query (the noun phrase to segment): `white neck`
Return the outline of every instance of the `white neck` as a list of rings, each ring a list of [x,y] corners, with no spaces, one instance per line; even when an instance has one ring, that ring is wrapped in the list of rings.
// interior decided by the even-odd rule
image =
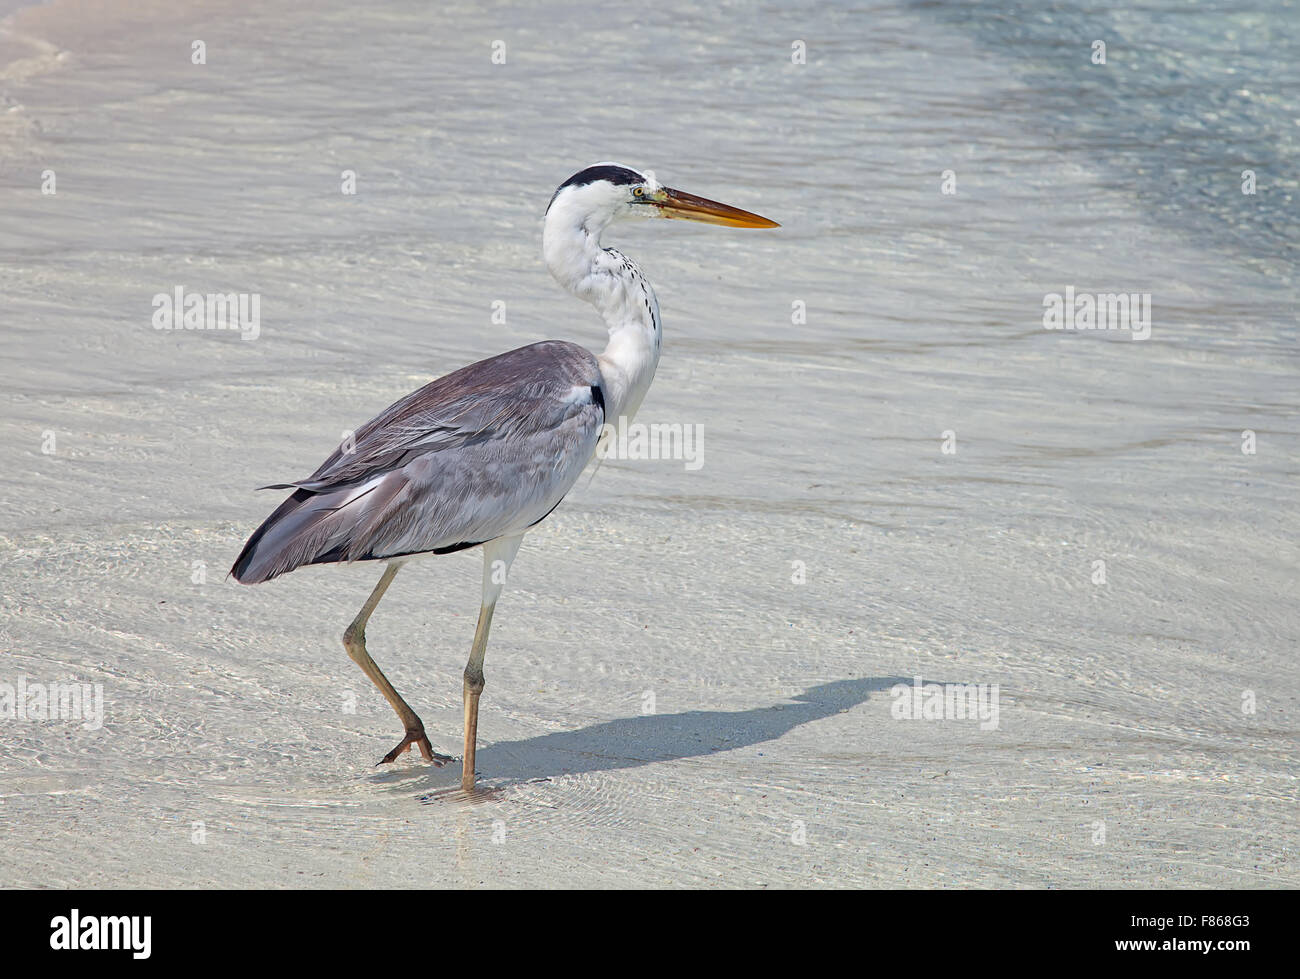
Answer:
[[[621,416],[630,422],[650,386],[659,359],[662,334],[657,298],[647,279],[633,262],[614,249],[600,246],[600,236],[610,219],[601,220],[560,198],[556,200],[548,213],[543,234],[543,255],[553,276],[570,293],[592,304],[605,320],[609,333],[609,343],[597,359],[603,376],[607,421],[613,425]]]

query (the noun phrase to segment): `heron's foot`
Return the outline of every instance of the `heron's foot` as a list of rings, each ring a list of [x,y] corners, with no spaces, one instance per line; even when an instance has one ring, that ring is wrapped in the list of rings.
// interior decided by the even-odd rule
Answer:
[[[378,765],[388,764],[396,760],[398,756],[410,750],[412,744],[417,745],[424,760],[432,764],[436,767],[441,767],[453,760],[451,757],[433,752],[429,741],[422,727],[414,729],[408,729],[402,741],[381,760]]]

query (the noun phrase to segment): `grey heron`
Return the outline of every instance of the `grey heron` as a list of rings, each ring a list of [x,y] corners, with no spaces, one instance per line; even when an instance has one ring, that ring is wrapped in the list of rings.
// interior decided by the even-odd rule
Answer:
[[[452,759],[433,752],[421,720],[390,683],[366,650],[366,623],[404,562],[417,555],[444,554],[481,545],[484,557],[481,609],[464,677],[464,747],[461,788],[473,790],[479,701],[484,685],[483,664],[494,610],[523,535],[559,505],[594,455],[604,425],[631,420],[649,388],[660,356],[662,329],[656,294],[638,266],[618,251],[601,245],[601,235],[613,221],[631,218],[675,218],[743,228],[778,228],[775,222],[746,211],[662,186],[651,173],[607,161],[585,168],[561,183],[546,208],[542,253],[550,272],[566,290],[595,307],[608,328],[609,342],[599,356],[566,340],[534,343],[473,364],[435,380],[383,410],[330,455],[309,478],[268,487],[294,491],[251,535],[230,571],[239,583],[260,583],[305,565],[373,560],[388,562],[377,584],[342,638],[347,652],[383,694],[406,727],[402,741],[378,763],[389,763],[416,744],[425,760],[441,766]]]

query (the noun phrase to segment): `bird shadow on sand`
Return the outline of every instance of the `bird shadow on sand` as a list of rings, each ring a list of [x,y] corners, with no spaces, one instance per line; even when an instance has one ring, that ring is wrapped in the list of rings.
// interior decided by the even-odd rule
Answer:
[[[888,690],[897,684],[911,684],[910,678],[888,677],[841,680],[814,686],[784,702],[737,711],[696,711],[638,716],[597,723],[577,730],[557,732],[517,741],[495,742],[479,749],[476,768],[488,792],[515,784],[575,774],[624,769],[750,747],[779,739],[794,728],[846,711],[867,701],[872,693]],[[402,779],[401,789],[434,793],[431,802],[459,784],[460,768],[458,760],[440,769],[425,769],[418,779]],[[376,774],[376,781],[394,782],[399,779]]]

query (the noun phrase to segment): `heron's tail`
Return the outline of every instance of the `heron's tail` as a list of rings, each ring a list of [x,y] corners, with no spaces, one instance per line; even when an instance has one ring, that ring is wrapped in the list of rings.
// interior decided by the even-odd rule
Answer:
[[[230,571],[237,581],[248,584],[263,582],[307,564],[360,560],[373,556],[373,549],[382,545],[376,532],[386,521],[386,508],[406,483],[396,474],[390,474],[389,478],[358,486],[310,488],[300,486],[251,535]]]
[[[300,488],[283,502],[251,535],[230,570],[230,574],[241,583],[250,584],[264,582],[306,563],[290,553],[301,549],[294,546],[294,541],[310,526],[315,509],[309,505],[318,495]]]

